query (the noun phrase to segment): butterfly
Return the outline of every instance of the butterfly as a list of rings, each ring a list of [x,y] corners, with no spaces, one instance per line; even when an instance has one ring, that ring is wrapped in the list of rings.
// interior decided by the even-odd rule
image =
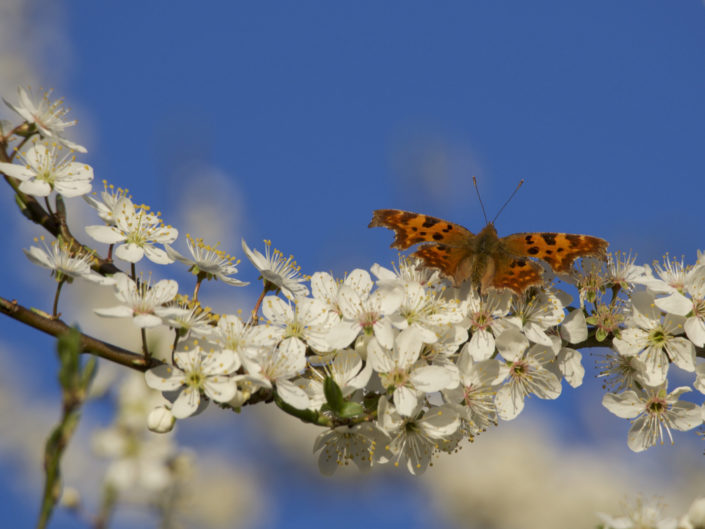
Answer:
[[[427,215],[393,209],[382,209],[374,211],[369,227],[384,227],[394,230],[395,237],[391,247],[403,250],[420,243],[424,243],[412,254],[422,260],[427,267],[437,268],[457,285],[468,279],[484,291],[491,287],[497,289],[509,289],[520,295],[530,286],[543,284],[541,265],[528,258],[539,258],[549,264],[555,273],[564,274],[570,271],[575,258],[589,256],[604,257],[608,242],[595,236],[560,233],[519,233],[499,238],[493,222],[489,222],[477,235],[462,226]]]

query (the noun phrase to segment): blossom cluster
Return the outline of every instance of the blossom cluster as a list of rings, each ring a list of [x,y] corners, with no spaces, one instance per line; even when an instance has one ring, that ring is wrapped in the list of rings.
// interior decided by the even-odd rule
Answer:
[[[611,413],[632,420],[627,445],[638,452],[672,435],[671,430],[690,430],[704,423],[702,406],[679,398],[692,389],[685,385],[668,392],[668,374],[673,367],[695,375],[694,388],[705,394],[705,366],[696,362],[696,349],[705,346],[705,257],[692,266],[667,258],[663,264],[639,267],[631,256],[609,255],[606,262],[586,259],[564,280],[578,291],[578,304],[546,272],[544,285],[519,295],[507,290],[481,289],[469,282],[456,286],[415,259],[402,258],[392,270],[375,263],[369,270],[355,269],[339,279],[324,271],[303,276],[292,256],[287,258],[265,241],[264,254],[242,242],[242,250],[262,277],[263,291],[249,319],[237,314],[216,314],[201,305],[197,297],[202,280],[216,280],[235,287],[248,284],[235,278],[238,261],[218,248],[187,236],[188,258],[172,247],[180,233],[145,205],[135,203],[127,191],[107,185],[100,195],[90,195],[93,169],[57,155],[60,146],[85,151],[65,138],[61,107],[44,100],[34,103],[26,91],[20,90],[20,104],[9,106],[34,128],[23,134],[36,134],[16,162],[0,162],[0,170],[16,182],[18,191],[37,197],[84,195],[103,223],[86,226],[85,233],[97,242],[108,245],[107,256],[128,264],[129,273],[96,273],[98,258],[75,241],[58,241],[52,250],[33,247],[26,252],[32,261],[52,270],[60,286],[69,278],[82,277],[114,288],[117,305],[94,309],[102,317],[129,318],[143,338],[143,353],[153,364],[145,375],[147,384],[168,399],[149,416],[151,430],[169,432],[175,421],[199,413],[212,401],[232,410],[261,402],[274,402],[285,412],[324,428],[314,444],[322,473],[352,462],[362,469],[389,462],[414,474],[424,471],[438,452],[452,452],[464,438],[471,440],[498,422],[513,420],[524,410],[527,396],[556,400],[562,392],[563,381],[575,388],[583,383],[582,347],[605,346],[599,372],[609,390],[602,402]],[[183,263],[196,278],[192,297],[179,293],[179,284],[171,278],[153,282],[136,272],[144,257],[156,265]],[[171,356],[162,363],[151,358],[146,339],[146,330],[165,325],[175,332]]]

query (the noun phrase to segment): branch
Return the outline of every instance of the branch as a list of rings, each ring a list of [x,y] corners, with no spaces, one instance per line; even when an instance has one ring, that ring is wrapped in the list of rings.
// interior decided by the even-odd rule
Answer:
[[[118,364],[140,371],[144,371],[161,363],[160,361],[152,359],[148,363],[142,355],[102,341],[88,335],[81,333],[81,351],[90,353]],[[72,329],[60,319],[55,319],[36,310],[28,309],[18,304],[16,300],[10,301],[0,296],[0,312],[18,321],[52,336],[57,337]]]

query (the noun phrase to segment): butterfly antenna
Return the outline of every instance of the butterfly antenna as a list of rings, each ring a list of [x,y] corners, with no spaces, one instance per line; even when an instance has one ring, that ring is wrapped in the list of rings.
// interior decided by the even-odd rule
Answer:
[[[486,223],[489,223],[488,220],[484,206],[480,195],[479,190],[475,176],[473,176],[473,184],[476,191],[477,196],[480,203],[484,218]]]
[[[504,204],[500,209],[494,218],[492,222],[494,225],[494,223],[504,209],[515,195],[524,182],[524,179],[521,179],[518,184],[516,188]]]

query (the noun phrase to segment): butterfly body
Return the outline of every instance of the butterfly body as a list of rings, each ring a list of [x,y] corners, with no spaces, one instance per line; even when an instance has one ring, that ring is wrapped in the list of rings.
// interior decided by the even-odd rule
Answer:
[[[556,273],[566,273],[570,271],[573,261],[579,257],[604,255],[608,242],[594,236],[547,232],[531,233],[519,233],[500,238],[493,224],[489,223],[476,235],[459,225],[430,216],[400,210],[384,209],[375,211],[369,227],[383,226],[395,231],[395,238],[391,247],[405,249],[416,244],[423,243],[413,254],[423,260],[426,266],[439,269],[457,285],[468,279],[484,291],[489,288],[508,289],[520,294],[533,285],[543,284],[541,267],[528,257],[538,258],[547,262]]]

